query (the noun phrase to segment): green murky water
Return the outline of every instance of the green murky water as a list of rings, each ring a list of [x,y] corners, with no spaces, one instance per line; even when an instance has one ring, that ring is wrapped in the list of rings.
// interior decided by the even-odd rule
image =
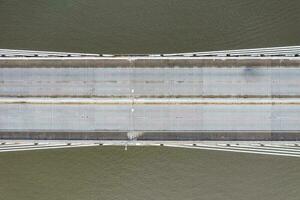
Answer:
[[[91,147],[85,148],[2,153],[0,155],[0,191],[1,199],[10,200],[22,199],[26,200],[57,199],[72,200],[121,199],[147,199],[160,200],[169,199],[175,200],[190,199],[197,199],[213,200],[217,199],[228,200],[236,199],[243,200],[262,199],[283,200],[298,200],[300,195],[300,175],[299,170],[300,160],[296,158],[235,153],[218,152],[199,150],[182,149],[162,147],[129,147],[128,151],[124,151],[123,147]]]
[[[25,0],[0,0],[0,48],[29,49],[80,52],[115,53],[147,53],[170,52],[186,52],[227,49],[295,45],[300,45],[300,11],[300,1],[294,0],[285,1],[279,0],[169,0],[53,0]]]

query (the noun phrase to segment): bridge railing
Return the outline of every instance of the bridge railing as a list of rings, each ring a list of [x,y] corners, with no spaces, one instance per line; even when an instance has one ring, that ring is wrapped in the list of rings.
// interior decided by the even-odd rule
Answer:
[[[42,51],[20,50],[4,49],[0,49],[0,56],[3,57],[210,57],[214,56],[215,57],[264,57],[268,56],[273,57],[271,56],[286,57],[298,57],[300,54],[300,46],[288,46],[284,47],[279,47],[261,48],[247,49],[229,50],[215,51],[197,52],[175,53],[146,54],[100,54],[78,53],[58,52],[46,51]]]

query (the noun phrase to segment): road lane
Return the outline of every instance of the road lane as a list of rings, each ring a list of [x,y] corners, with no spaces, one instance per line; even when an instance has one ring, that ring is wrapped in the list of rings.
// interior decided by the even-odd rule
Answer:
[[[211,68],[0,68],[0,96],[50,96],[57,97],[61,96],[82,97],[110,97],[114,96],[121,97],[149,97],[172,96],[180,97],[225,96],[300,96],[300,68],[267,68],[215,68]]]
[[[101,131],[106,130],[115,131],[282,131],[300,131],[300,105],[201,105],[132,105],[128,104],[120,105],[113,105],[89,104],[85,105],[35,104],[0,104],[0,131],[14,130],[25,131],[31,130],[42,131]]]

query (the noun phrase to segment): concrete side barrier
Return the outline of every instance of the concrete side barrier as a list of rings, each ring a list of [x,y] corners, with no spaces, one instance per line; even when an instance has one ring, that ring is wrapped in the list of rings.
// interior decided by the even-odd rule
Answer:
[[[14,131],[10,131],[0,130],[0,139],[21,140],[127,140],[127,132],[107,131],[98,131],[100,132],[95,131],[91,132],[87,131],[82,132],[78,131],[44,131],[46,130],[40,131],[34,130]]]
[[[185,131],[182,132],[178,131],[163,131],[159,132],[158,131],[154,132],[139,132],[138,136],[134,138],[135,141],[300,141],[300,131],[193,131],[195,132]],[[51,131],[53,132],[45,131],[8,131],[0,130],[0,139],[3,140],[102,140],[131,141],[132,139],[128,137],[128,133],[124,132],[102,131],[88,131],[80,132],[76,131],[71,132],[67,131]]]
[[[114,57],[110,58],[100,57],[95,57],[63,58],[57,58],[0,58],[0,68],[6,67],[19,68],[46,68],[50,67],[55,68],[80,68],[115,67],[121,68],[124,67],[142,67],[161,68],[188,67],[192,68],[197,67],[263,67],[300,67],[300,58],[298,57],[293,58],[275,57],[263,57],[259,58],[247,57],[232,57],[228,58],[218,57],[190,57],[186,58],[178,57]]]

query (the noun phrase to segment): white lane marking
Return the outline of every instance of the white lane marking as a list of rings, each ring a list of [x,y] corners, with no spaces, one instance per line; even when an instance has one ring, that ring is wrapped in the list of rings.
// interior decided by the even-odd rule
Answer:
[[[250,148],[245,147],[239,148],[237,148],[233,146],[220,146],[220,144],[213,145],[197,144],[197,147],[192,144],[183,144],[179,145],[171,144],[164,144],[164,146],[171,147],[187,148],[194,149],[212,150],[219,151],[235,152],[255,154],[270,155],[283,156],[296,157],[300,157],[300,152],[295,153],[295,151],[285,150],[278,150],[280,149],[273,150],[257,148],[257,149],[250,146]],[[81,143],[57,143],[38,145],[32,145],[32,143],[26,144],[24,143],[18,146],[13,146],[0,149],[0,152],[24,151],[32,150],[55,149],[68,148],[83,147],[87,147],[98,146],[101,144],[99,143],[85,143],[87,144]],[[111,144],[100,143],[105,146],[111,146]],[[163,146],[160,144],[152,144],[152,146]],[[114,144],[117,145],[125,145],[120,143],[121,144]],[[133,145],[135,144],[130,144]]]
[[[203,145],[199,145],[199,147],[200,147],[204,146],[202,147],[213,148],[226,149],[239,150],[243,150],[259,152],[266,152],[277,153],[281,153],[285,154],[286,153],[295,155],[299,155],[300,157],[300,152],[296,152],[281,150],[272,150],[256,148],[249,147],[251,148],[243,147],[228,146],[224,147],[216,146]],[[198,147],[197,145],[196,147]]]
[[[23,143],[19,142],[21,143],[15,142],[17,143],[6,143],[0,144],[0,148],[3,147],[19,146],[24,145],[24,146],[27,145],[36,145],[34,144],[42,145],[46,145],[50,143],[40,142],[42,143],[38,142]]]
[[[115,60],[126,61],[131,62],[141,60],[212,60],[216,61],[221,60],[253,60],[300,60],[300,57],[284,57],[280,56],[264,57],[255,57],[251,56],[235,57],[218,56],[200,57],[187,57],[177,56],[178,54],[174,55],[168,54],[168,56],[162,56],[164,57],[158,56],[135,56],[109,57],[110,55],[105,56],[101,57],[94,56],[86,57],[33,57],[0,57],[0,60]],[[240,66],[243,67],[245,66]]]
[[[234,54],[266,54],[270,53],[279,54],[291,53],[296,54],[294,53],[299,53],[300,49],[300,46],[281,46],[277,47],[273,47],[261,48],[241,49],[222,50],[216,51],[195,52],[186,52],[178,53],[164,54],[165,56],[184,55],[195,55],[193,54],[202,55],[211,55]]]
[[[4,147],[0,148],[0,152],[1,150],[10,149],[16,149],[31,148],[40,148],[45,147],[45,148],[53,146],[66,146],[69,144],[49,144],[45,145],[27,145],[29,146],[25,145],[27,146],[20,145],[8,147]]]
[[[99,144],[92,144],[76,145],[68,145],[64,144],[66,145],[57,145],[45,147],[28,148],[11,149],[0,150],[0,154],[1,152],[5,152],[22,151],[37,150],[54,149],[70,148],[81,147],[86,147],[99,146]]]
[[[265,146],[267,145],[262,146],[258,146],[242,145],[232,145],[228,146],[220,145],[223,147],[229,147],[238,148],[255,149],[269,150],[274,151],[287,151],[291,152],[300,153],[300,149],[291,149],[283,147],[279,147]]]
[[[75,53],[69,52],[64,52],[46,51],[37,51],[33,50],[15,49],[0,49],[0,54],[7,55],[32,55],[49,56],[69,56],[67,55],[76,56],[100,56],[99,54],[87,53],[81,53],[73,52]]]
[[[269,54],[279,55],[284,54],[295,54],[299,53],[300,49],[300,46],[285,46],[281,47],[275,47],[247,49],[222,50],[218,51],[195,52],[173,53],[162,54],[162,55],[167,56],[173,56],[178,55],[182,56],[199,55],[218,55],[235,54],[239,55],[240,54],[252,55]],[[14,49],[0,49],[0,54],[9,55],[13,55],[17,54],[24,55],[36,55],[34,54],[43,55],[53,55],[57,56],[62,55],[83,56],[81,55],[88,56],[101,56],[98,54],[70,52],[64,52],[42,51],[26,50],[20,49],[22,50]],[[149,57],[153,56],[160,57],[161,54],[150,54],[146,55],[143,55]],[[104,56],[115,56],[117,55],[108,54],[104,54]],[[133,56],[126,56],[130,58]],[[123,57],[125,56],[127,55],[123,55]]]
[[[297,146],[299,147],[292,145],[294,146],[286,145],[275,145],[271,144],[273,145],[267,144],[265,145],[263,145],[265,147],[279,148],[283,148],[293,150],[300,151],[300,146]],[[256,145],[258,144],[254,145],[252,146],[261,146],[261,145]]]
[[[231,152],[244,153],[254,154],[269,155],[283,156],[292,157],[300,157],[300,155],[288,154],[280,153],[264,152],[254,151],[240,150],[221,148],[214,147],[196,146],[191,146],[173,145],[168,144],[164,146],[170,147],[183,148],[194,149],[198,149],[207,150]]]
[[[54,98],[34,97],[30,98],[30,97],[23,98],[11,97],[0,97],[0,103],[5,104],[18,104],[22,103],[35,104],[132,104],[133,100],[135,104],[230,104],[228,105],[237,104],[266,104],[270,105],[277,104],[300,104],[300,98],[137,98],[133,99],[131,98]]]
[[[15,144],[13,145],[0,145],[0,149],[11,148],[26,147],[35,146],[39,146],[52,145],[50,144]]]

